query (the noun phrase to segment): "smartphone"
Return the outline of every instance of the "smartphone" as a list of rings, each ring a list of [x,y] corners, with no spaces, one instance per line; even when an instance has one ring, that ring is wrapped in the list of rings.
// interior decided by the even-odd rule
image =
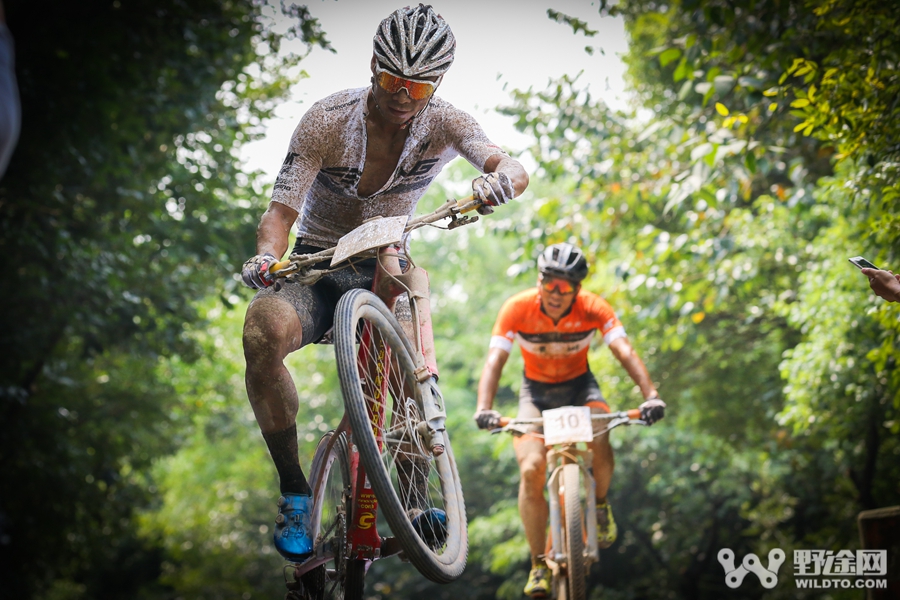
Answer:
[[[875,265],[868,261],[864,257],[858,256],[847,259],[853,264],[860,269],[864,268],[879,269]]]

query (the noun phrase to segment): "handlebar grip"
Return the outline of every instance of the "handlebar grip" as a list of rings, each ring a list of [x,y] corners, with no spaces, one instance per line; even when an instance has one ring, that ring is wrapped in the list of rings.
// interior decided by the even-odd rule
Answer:
[[[289,259],[284,261],[278,262],[270,266],[268,270],[269,274],[277,274],[276,272],[289,266],[290,266],[291,262]]]
[[[636,408],[635,409],[631,409],[627,411],[627,415],[629,419],[636,420],[640,420],[641,418],[641,413],[640,409]]]
[[[457,200],[457,205],[460,210],[458,211],[462,214],[473,211],[480,207],[483,203],[480,199],[476,199],[473,195],[469,195],[471,196],[461,199]]]

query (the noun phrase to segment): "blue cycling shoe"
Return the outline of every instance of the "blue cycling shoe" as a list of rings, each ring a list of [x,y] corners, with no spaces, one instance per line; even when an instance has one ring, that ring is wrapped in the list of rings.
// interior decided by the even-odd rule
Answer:
[[[416,510],[417,514],[411,521],[412,526],[421,539],[431,548],[434,550],[441,548],[445,543],[447,538],[447,516],[444,510],[434,508],[430,508],[425,511]]]
[[[297,494],[285,493],[278,500],[279,511],[276,520],[274,535],[275,547],[281,555],[289,560],[297,562],[302,561],[313,552],[313,541],[311,537],[310,522],[312,507],[312,500],[310,496]]]

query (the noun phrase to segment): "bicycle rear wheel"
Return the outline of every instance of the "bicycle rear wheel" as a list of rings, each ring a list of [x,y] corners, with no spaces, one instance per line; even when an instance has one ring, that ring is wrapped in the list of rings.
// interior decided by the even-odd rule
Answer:
[[[417,383],[411,346],[395,317],[375,294],[362,289],[350,291],[341,298],[335,314],[334,337],[337,367],[354,441],[383,513],[406,556],[424,576],[438,583],[448,583],[461,575],[466,566],[467,540],[464,502],[449,437],[444,431],[445,453],[433,457],[423,436],[427,434],[423,394],[425,388]],[[444,528],[425,516],[433,515],[442,510],[447,521]],[[423,516],[419,521],[421,537],[411,522],[418,516]]]
[[[343,432],[330,431],[321,438],[314,455],[311,471],[313,488],[315,492],[312,528],[317,549],[333,558],[300,577],[309,600],[363,600],[366,561],[348,558],[349,542],[347,534],[352,515],[350,467],[347,437]]]
[[[586,596],[586,578],[587,572],[585,559],[584,522],[585,515],[582,506],[581,496],[582,492],[580,467],[576,464],[565,464],[562,473],[564,486],[565,504],[565,517],[564,544],[567,561],[566,567],[567,577],[567,599],[572,600],[584,600]]]

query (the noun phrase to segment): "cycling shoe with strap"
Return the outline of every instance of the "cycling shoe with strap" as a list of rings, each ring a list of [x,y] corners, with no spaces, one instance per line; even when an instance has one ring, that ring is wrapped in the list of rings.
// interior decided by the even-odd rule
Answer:
[[[544,598],[549,597],[551,587],[550,572],[546,565],[542,563],[540,564],[535,564],[530,571],[527,583],[524,589],[524,594],[533,598]]]
[[[617,535],[617,527],[612,512],[611,507],[607,501],[601,504],[597,503],[596,510],[598,541],[598,547],[602,549],[608,548],[616,541]]]
[[[276,548],[280,554],[289,560],[297,562],[301,561],[310,555],[313,549],[313,543],[310,530],[310,519],[312,508],[312,498],[308,495],[285,493],[278,500],[279,511],[276,520],[274,535],[274,541]]]

